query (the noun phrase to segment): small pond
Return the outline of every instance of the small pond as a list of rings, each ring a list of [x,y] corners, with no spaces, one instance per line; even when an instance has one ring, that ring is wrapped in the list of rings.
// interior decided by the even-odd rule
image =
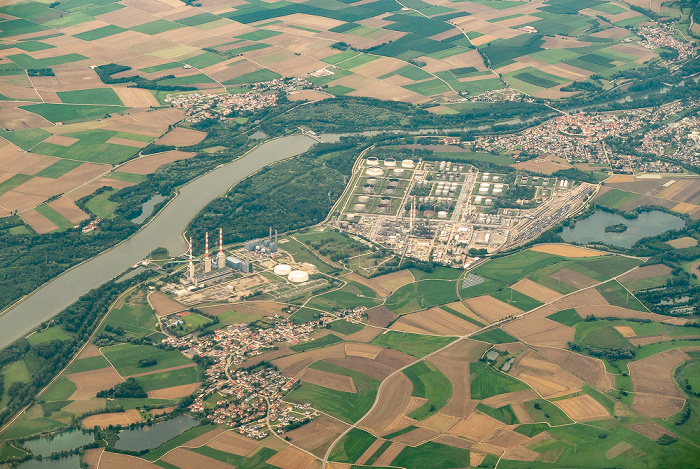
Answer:
[[[79,430],[72,430],[58,435],[52,439],[41,438],[27,441],[24,444],[35,456],[40,455],[46,457],[55,452],[66,451],[80,447],[95,441],[94,435],[89,433],[84,433]]]
[[[114,447],[121,450],[139,451],[156,448],[164,443],[177,436],[189,429],[199,425],[199,421],[187,415],[180,415],[180,416],[152,425],[130,430],[126,430],[119,433],[119,439]]]
[[[142,204],[142,214],[136,218],[135,218],[130,221],[136,224],[140,224],[144,222],[153,212],[155,206],[167,198],[157,193],[148,200]]]
[[[566,227],[560,234],[564,241],[582,244],[596,242],[600,242],[625,248],[629,248],[641,238],[657,235],[669,230],[682,229],[685,225],[684,220],[677,216],[657,210],[640,213],[637,219],[627,219],[618,214],[598,210],[590,216],[577,222],[574,228]],[[607,226],[621,224],[625,224],[628,228],[623,233],[605,232]]]
[[[80,469],[80,456],[76,455],[72,455],[68,457],[52,460],[45,459],[41,461],[37,460],[29,460],[24,462],[17,466],[18,469]],[[0,469],[10,468],[12,466],[6,465],[0,465]]]

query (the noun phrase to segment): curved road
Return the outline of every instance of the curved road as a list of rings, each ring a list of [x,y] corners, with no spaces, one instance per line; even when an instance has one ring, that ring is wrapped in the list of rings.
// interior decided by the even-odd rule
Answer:
[[[302,135],[294,135],[268,141],[240,158],[219,167],[181,187],[178,195],[145,226],[135,234],[115,247],[67,271],[36,290],[30,295],[6,310],[0,318],[0,349],[5,347],[41,323],[50,319],[90,290],[99,286],[117,276],[142,259],[157,247],[166,247],[172,255],[183,253],[186,249],[182,234],[189,221],[211,201],[225,193],[233,185],[266,166],[305,152],[316,142],[310,138]],[[325,141],[332,141],[334,136],[328,135]],[[203,247],[194,246],[199,252]]]

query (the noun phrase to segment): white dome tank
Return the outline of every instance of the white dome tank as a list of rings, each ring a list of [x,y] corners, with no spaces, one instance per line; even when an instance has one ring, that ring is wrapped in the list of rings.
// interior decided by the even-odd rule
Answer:
[[[439,211],[438,214],[438,218],[445,219],[447,218],[448,212],[446,211]]]
[[[397,164],[395,159],[391,158],[388,158],[384,160],[384,165],[388,167],[395,167],[396,165]]]
[[[296,271],[291,271],[288,275],[288,279],[290,282],[297,283],[301,283],[305,282],[309,280],[309,275],[307,272],[299,270],[294,270]]]
[[[370,157],[368,158],[367,159],[367,165],[374,166],[375,166],[379,165],[379,161],[378,158],[374,157]]]
[[[366,174],[370,176],[379,176],[383,175],[383,170],[378,167],[371,167],[366,170]]]
[[[291,271],[292,270],[290,265],[286,264],[279,264],[274,267],[273,271],[275,275],[282,276],[287,276]]]
[[[415,164],[412,159],[405,159],[401,162],[401,166],[404,168],[412,168],[416,165]]]

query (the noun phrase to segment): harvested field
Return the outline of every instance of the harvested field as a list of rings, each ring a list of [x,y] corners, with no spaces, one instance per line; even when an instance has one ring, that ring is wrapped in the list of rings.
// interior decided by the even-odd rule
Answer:
[[[449,435],[441,435],[433,440],[437,443],[443,444],[454,447],[464,449],[469,449],[473,446],[472,442],[465,439]],[[474,466],[473,462],[471,465]]]
[[[101,428],[105,428],[111,425],[115,426],[119,425],[123,426],[127,426],[133,423],[143,422],[143,420],[137,409],[130,409],[124,412],[115,412],[91,415],[82,420],[82,424],[84,428],[91,429],[98,425]]]
[[[353,393],[357,392],[353,381],[351,377],[315,369],[307,368],[299,375],[299,379],[303,381],[323,387],[343,392]]]
[[[511,404],[511,408],[516,417],[521,424],[532,423],[534,421],[528,412],[523,403],[515,403]]]
[[[90,217],[84,212],[72,201],[64,196],[57,199],[47,204],[66,218],[72,223],[77,223]]]
[[[614,387],[607,378],[603,362],[599,359],[585,356],[568,351],[556,348],[542,347],[538,347],[537,351],[559,365],[563,368],[606,391],[612,390]]]
[[[290,377],[294,377],[315,361],[330,358],[345,358],[345,352],[344,344],[340,343],[332,346],[300,353],[274,360],[274,364],[279,367],[281,372]]]
[[[399,367],[393,367],[379,362],[374,359],[363,357],[348,357],[346,358],[332,358],[326,359],[323,361],[365,374],[379,381],[383,381],[386,377]]]
[[[113,87],[113,89],[125,106],[132,107],[142,107],[159,106],[159,104],[155,97],[146,89],[121,87]]]
[[[392,329],[404,330],[394,326],[403,325],[410,326],[425,332],[441,335],[463,335],[478,330],[478,326],[468,322],[439,308],[435,307],[427,310],[403,316],[392,325]]]
[[[544,303],[552,300],[563,295],[557,292],[532,281],[532,280],[526,278],[519,281],[511,286],[512,289]]]
[[[231,431],[227,431],[222,433],[212,440],[207,442],[206,446],[222,451],[233,454],[246,457],[255,451],[260,446],[257,442]]]
[[[525,461],[535,461],[538,457],[542,457],[541,453],[536,452],[529,449],[523,446],[515,446],[507,449],[504,454],[504,458],[507,458],[508,460]]]
[[[138,457],[104,451],[99,461],[99,469],[122,469],[126,468],[133,469],[161,469],[160,466],[156,465]]]
[[[397,442],[393,442],[378,459],[374,463],[375,466],[388,466],[399,454],[405,447],[406,445]]]
[[[200,383],[193,383],[161,389],[148,392],[148,397],[154,399],[175,399],[184,397],[190,395],[194,390],[198,388]]]
[[[417,426],[424,428],[430,429],[436,431],[440,433],[446,433],[462,419],[452,416],[446,415],[439,412],[434,414],[426,419],[418,423]]]
[[[621,283],[665,275],[669,275],[672,269],[664,264],[657,264],[655,265],[643,266],[623,275],[618,279]]]
[[[608,306],[608,303],[602,295],[594,288],[589,288],[573,293],[552,303],[553,306],[558,310],[563,310],[573,308],[578,311],[579,307],[604,306]]]
[[[42,203],[46,200],[47,197],[35,195],[25,194],[14,191],[9,191],[0,196],[0,206],[11,211],[19,211],[21,212],[25,210],[30,209]],[[29,212],[22,213],[23,218],[27,221],[25,217]]]
[[[511,374],[515,377],[523,381],[531,387],[544,398],[552,398],[567,395],[580,390],[585,383],[579,378],[567,371],[563,370],[560,366],[549,361],[534,352],[524,352],[516,360],[513,366],[513,370]]]
[[[651,422],[642,424],[635,425],[631,425],[627,427],[631,430],[636,432],[654,441],[658,440],[662,436],[665,434],[668,434],[672,436],[676,436],[672,432],[668,430],[659,424],[655,422]]]
[[[155,417],[156,416],[165,415],[171,413],[174,409],[174,407],[164,407],[166,408],[151,409],[150,411],[151,415]]]
[[[58,229],[58,226],[42,215],[35,210],[31,210],[20,214],[25,223],[29,225],[36,233],[41,234],[48,233]]]
[[[100,356],[101,354],[100,350],[99,349],[96,345],[92,344],[88,344],[82,351],[78,356],[77,359],[87,358],[95,356]]]
[[[366,342],[370,342],[381,333],[384,331],[379,328],[370,326],[366,326],[365,328],[355,333],[345,336],[345,339],[349,341]]]
[[[106,173],[110,170],[110,166],[108,165],[89,163],[85,163],[61,176],[58,179],[65,181],[71,181],[83,183],[84,182],[89,181],[101,175]]]
[[[633,448],[633,444],[632,446],[629,442],[622,441],[605,452],[607,459],[612,459],[620,455],[626,451]]]
[[[597,281],[587,276],[574,271],[567,268],[563,268],[549,275],[554,279],[559,280],[572,286],[578,288],[583,288],[595,285]]]
[[[167,453],[161,458],[162,461],[174,465],[182,469],[199,469],[203,468],[212,469],[232,469],[234,466],[223,462],[186,449],[181,447],[178,447]]]
[[[383,350],[381,347],[373,345],[367,344],[350,343],[346,343],[345,348],[346,354],[349,356],[362,357],[371,359],[375,359],[379,353]]]
[[[171,314],[187,310],[188,308],[170,298],[164,294],[159,292],[153,292],[148,295],[147,300],[150,306],[155,312],[156,316],[161,317],[167,316]]]
[[[368,279],[357,274],[352,273],[345,276],[344,278],[350,281],[356,282],[366,286],[372,289],[379,297],[384,298],[390,296],[391,292],[384,289],[373,279]]]
[[[501,394],[480,401],[484,404],[494,408],[499,408],[510,404],[526,402],[530,400],[536,399],[539,397],[530,389],[524,390]]]
[[[535,160],[530,160],[513,164],[512,167],[522,170],[533,171],[538,173],[551,174],[557,171],[564,170],[574,167],[564,159],[551,154],[549,154]],[[558,70],[561,75],[569,75],[575,78],[580,78],[583,76],[569,72],[567,73],[560,73],[565,70]],[[540,68],[551,68],[551,66],[543,65]],[[544,90],[551,92],[556,90]]]
[[[376,435],[383,435],[389,433],[394,430],[396,419],[401,419],[409,421],[406,425],[410,425],[410,419],[404,417],[406,410],[410,403],[413,387],[409,378],[404,373],[397,373],[386,382],[378,399],[377,404],[374,408],[361,422],[361,427]],[[397,429],[404,428],[399,426]]]
[[[348,428],[348,425],[326,415],[322,415],[309,423],[286,433],[285,436],[289,437],[291,442],[295,445],[312,452],[318,448],[325,447],[327,443],[333,441],[339,435]],[[317,454],[319,457],[323,454]]]
[[[372,282],[376,282],[380,287],[389,292],[393,292],[399,289],[400,287],[415,281],[414,277],[409,270],[402,270],[400,271],[394,272],[371,278]]]
[[[628,337],[629,342],[636,346],[641,346],[663,341],[671,340],[671,338],[665,335],[661,334],[661,335],[646,336],[638,337]]]
[[[79,141],[79,139],[67,136],[57,135],[52,135],[43,141],[45,142],[63,146],[69,146]]]
[[[490,323],[498,321],[508,316],[512,316],[521,314],[522,310],[487,295],[484,295],[466,300],[467,306],[475,313]]]
[[[106,390],[125,380],[111,367],[101,369],[64,375],[77,386],[77,390],[70,396],[69,400],[82,400],[94,398],[99,391]]]
[[[377,356],[375,360],[380,363],[388,366],[394,369],[401,368],[413,362],[415,358],[411,356],[401,352],[395,350],[387,349],[383,349]]]
[[[673,369],[679,364],[690,359],[689,355],[679,349],[674,349],[665,351],[644,359],[633,362],[628,365],[633,383],[634,398],[632,408],[650,418],[667,418],[680,410],[685,402],[684,395],[678,388],[672,376]]]
[[[562,410],[573,420],[577,422],[581,421],[598,420],[610,417],[610,416],[606,409],[592,397],[586,394],[553,402]]]
[[[697,246],[698,242],[695,238],[687,237],[683,237],[675,239],[665,242],[675,248],[679,249]]]
[[[165,152],[157,153],[135,159],[128,162],[118,168],[122,172],[137,174],[143,174],[143,175],[152,173],[163,165],[180,160],[194,157],[197,154],[193,152],[185,152],[177,150],[171,150]]]
[[[615,329],[622,334],[623,337],[627,338],[632,337],[636,337],[636,334],[633,329],[629,326],[614,326],[614,330]]]
[[[157,140],[155,143],[160,145],[173,146],[177,147],[194,145],[202,141],[207,136],[206,132],[199,131],[180,127],[176,127]]]
[[[296,448],[290,446],[274,455],[274,456],[267,460],[267,463],[281,468],[282,469],[308,469],[320,467],[320,463],[312,456]]]
[[[440,433],[430,429],[424,428],[418,428],[416,429],[396,437],[392,440],[409,446],[418,446],[434,438]]]
[[[554,243],[550,244],[539,244],[531,248],[529,250],[572,258],[589,257],[597,257],[605,254],[605,253],[597,250],[560,243]]]
[[[318,91],[310,90],[302,90],[304,91],[294,92],[289,94],[287,98],[291,101],[300,101],[305,100],[312,101],[318,101],[329,98],[330,96],[324,93]]]
[[[517,337],[524,342],[533,345],[540,345],[556,347],[566,347],[567,342],[574,340],[574,328],[560,324],[538,314],[540,310],[547,312],[554,312],[554,308],[550,306],[545,306],[520,320],[508,323],[502,329]]]
[[[387,441],[381,438],[377,438],[367,449],[355,462],[356,465],[364,465],[369,458]]]
[[[530,439],[529,437],[525,436],[506,428],[498,428],[482,442],[507,449],[514,448],[518,446],[526,444]]]
[[[485,414],[476,411],[455,425],[449,432],[451,435],[463,437],[476,441],[481,441],[498,428],[505,426],[503,423]]]
[[[24,194],[28,194],[37,195],[45,197],[50,197],[57,194],[64,193],[78,185],[73,182],[59,179],[46,178],[37,176],[15,188],[13,192]]]
[[[104,451],[104,448],[93,448],[86,450],[83,459],[84,462],[88,464],[88,469],[97,469],[101,456]]]
[[[367,323],[379,327],[387,327],[391,322],[395,320],[398,316],[386,307],[384,306],[377,306],[367,310],[368,318]]]

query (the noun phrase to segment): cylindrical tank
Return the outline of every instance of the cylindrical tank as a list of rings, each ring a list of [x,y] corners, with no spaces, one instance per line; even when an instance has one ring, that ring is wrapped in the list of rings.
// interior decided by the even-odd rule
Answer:
[[[292,270],[291,266],[287,264],[279,264],[274,267],[273,271],[275,275],[282,276],[287,276]]]
[[[415,164],[412,159],[404,159],[401,164],[402,167],[405,168],[412,168],[416,165]]]
[[[347,218],[348,221],[354,221],[355,217],[355,215],[353,214],[347,214],[346,218]]]
[[[366,174],[369,176],[379,176],[383,175],[383,171],[381,168],[377,167],[371,167],[366,170]]]
[[[363,192],[368,193],[373,193],[374,191],[374,186],[370,184],[365,184],[363,187]]]
[[[480,194],[484,194],[488,193],[489,188],[487,187],[480,187],[478,191]]]
[[[366,203],[370,201],[372,199],[368,196],[362,195],[358,197],[358,201],[361,203]]]
[[[387,204],[379,204],[377,207],[377,211],[380,213],[387,213],[389,209],[389,205]]]
[[[397,176],[403,176],[405,172],[405,170],[401,168],[397,168],[393,169],[393,174]]]
[[[483,201],[483,197],[481,196],[476,196],[474,200],[474,203],[477,204],[481,204]]]
[[[367,160],[367,165],[371,166],[375,166],[379,165],[379,161],[378,158],[374,157],[368,157]]]
[[[384,165],[388,167],[395,167],[396,165],[397,164],[395,159],[393,158],[386,158],[384,161]]]
[[[288,280],[291,282],[296,283],[300,283],[305,282],[309,280],[309,275],[307,272],[299,270],[294,270],[296,271],[291,271],[288,275]]]
[[[444,219],[447,218],[448,212],[446,211],[439,211],[438,214],[438,218]]]
[[[360,212],[366,211],[366,204],[360,203],[358,203],[354,205],[354,210]]]
[[[379,180],[375,177],[369,177],[368,179],[367,177],[366,183],[370,185],[376,185],[378,181]]]
[[[494,188],[492,192],[494,196],[495,195],[499,195],[502,194],[503,190],[504,189],[498,188]]]
[[[434,211],[430,210],[426,210],[423,212],[425,217],[430,218],[432,218],[434,215],[435,214]]]
[[[383,204],[389,204],[391,203],[391,199],[387,197],[384,197],[380,198],[380,203]]]
[[[385,189],[385,193],[390,194],[395,194],[397,190],[397,186],[395,185],[388,185]]]

